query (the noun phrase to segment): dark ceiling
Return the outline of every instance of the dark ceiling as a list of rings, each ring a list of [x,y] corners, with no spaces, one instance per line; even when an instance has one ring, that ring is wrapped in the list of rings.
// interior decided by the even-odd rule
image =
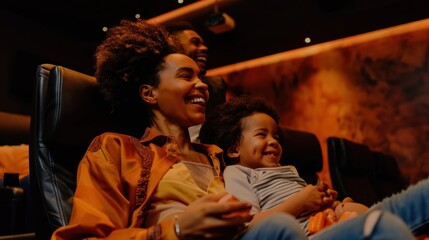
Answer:
[[[132,19],[138,13],[142,18],[147,19],[189,4],[195,2],[195,0],[185,0],[181,5],[177,1],[165,0],[71,0],[61,1],[51,0],[25,1],[7,1],[3,3],[5,8],[15,13],[26,17],[40,23],[51,27],[55,30],[64,30],[81,34],[85,34],[88,38],[97,39],[103,38],[104,34],[101,30],[103,26],[111,26],[117,24],[122,19]]]
[[[192,19],[192,23],[197,27],[205,39],[210,49],[209,67],[212,68],[306,46],[303,39],[309,36],[312,40],[311,45],[327,41],[413,21],[429,17],[429,1],[424,0],[281,0],[240,0],[220,10],[227,13],[235,19],[237,27],[234,31],[218,35],[212,33],[204,27],[204,22],[208,15]],[[136,13],[140,14],[142,18],[148,19],[194,2],[196,0],[185,0],[181,5],[175,0],[72,0],[66,1],[40,0],[38,1],[7,1],[3,3],[4,8],[16,14],[21,15],[47,26],[54,31],[66,31],[70,34],[80,35],[92,40],[101,40],[105,34],[100,30],[104,26],[111,26],[117,24],[120,19],[133,18]]]
[[[182,5],[176,0],[42,0],[36,1],[23,0],[19,1],[3,1],[0,10],[0,26],[2,36],[0,40],[0,110],[28,114],[32,108],[32,98],[35,70],[39,64],[46,63],[59,64],[84,73],[93,74],[94,70],[93,52],[105,35],[101,28],[118,24],[121,19],[133,19],[137,12],[142,18],[149,19],[159,15],[190,4],[187,8],[214,0],[183,0]],[[303,39],[309,36],[312,40],[311,45],[371,31],[427,18],[429,17],[429,1],[425,0],[217,0],[221,5],[220,11],[225,12],[235,19],[236,26],[233,31],[221,34],[213,34],[203,24],[212,12],[211,8],[181,17],[192,22],[205,40],[209,48],[209,69],[307,46]]]

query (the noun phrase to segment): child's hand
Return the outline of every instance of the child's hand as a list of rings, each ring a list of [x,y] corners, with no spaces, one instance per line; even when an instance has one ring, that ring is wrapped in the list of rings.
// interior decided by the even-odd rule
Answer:
[[[304,212],[308,212],[320,210],[324,204],[323,198],[328,195],[325,193],[323,186],[315,186],[310,184],[305,187],[299,192],[298,193],[301,197],[304,209],[305,209]]]
[[[326,195],[323,199],[323,205],[327,207],[334,207],[338,194],[338,192],[330,188],[329,188],[325,190]]]
[[[334,207],[334,205],[337,205],[336,200],[338,196],[338,192],[335,190],[329,187],[326,183],[319,179],[317,185],[322,187],[324,192],[325,192],[326,196],[323,197],[323,206],[326,207]]]

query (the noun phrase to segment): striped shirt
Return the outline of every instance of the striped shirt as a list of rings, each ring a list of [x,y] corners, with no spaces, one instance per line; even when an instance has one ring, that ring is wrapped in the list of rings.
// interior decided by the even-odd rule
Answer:
[[[283,202],[294,194],[302,190],[307,184],[302,178],[300,178],[294,166],[285,166],[269,168],[263,168],[253,169],[238,165],[233,165],[231,166],[227,166],[224,172],[224,178],[226,191],[231,194],[232,194],[242,201],[248,202],[252,204],[251,214],[255,214],[275,207]],[[308,234],[307,229],[308,221],[311,213],[297,216],[297,219],[302,227]]]

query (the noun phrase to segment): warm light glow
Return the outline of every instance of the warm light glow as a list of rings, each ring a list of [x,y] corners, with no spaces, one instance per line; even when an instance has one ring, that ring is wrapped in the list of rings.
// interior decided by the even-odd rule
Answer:
[[[102,30],[103,32],[107,32],[108,28],[109,27],[103,27]]]
[[[311,38],[307,37],[304,39],[305,43],[307,43],[307,44],[311,42]]]
[[[141,15],[137,13],[136,15],[135,13],[135,18],[138,19],[142,16]]]
[[[364,42],[368,42],[389,36],[394,36],[408,32],[412,29],[416,31],[427,28],[429,24],[429,19],[425,19],[419,21],[413,22],[392,27],[344,38],[309,46],[303,48],[295,49],[263,57],[236,63],[209,70],[205,75],[212,76],[216,76],[225,74],[236,71],[241,71],[244,69],[248,69],[268,65],[277,62],[295,58],[303,58],[331,50],[335,48],[346,47]]]
[[[228,87],[227,95],[229,99],[241,94],[261,97],[268,103],[275,107],[280,117],[279,125],[295,129],[314,133],[321,143],[323,159],[323,168],[318,176],[329,184],[330,178],[327,143],[326,138],[333,136],[344,138],[367,145],[372,149],[394,155],[400,165],[400,171],[404,173],[412,184],[428,175],[429,171],[429,158],[427,130],[429,126],[427,119],[429,99],[426,90],[429,86],[427,58],[427,44],[429,40],[429,19],[423,20],[318,44],[308,44],[306,47],[209,70],[207,75],[219,76],[224,79]]]
[[[178,3],[181,4],[185,1],[182,0],[178,0]]]

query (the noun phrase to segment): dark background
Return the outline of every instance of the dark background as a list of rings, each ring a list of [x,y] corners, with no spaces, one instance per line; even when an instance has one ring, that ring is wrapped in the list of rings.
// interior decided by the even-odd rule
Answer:
[[[106,34],[101,30],[104,26],[108,27],[118,24],[121,19],[133,19],[137,12],[142,18],[148,19],[194,2],[196,0],[186,0],[181,4],[173,0],[73,0],[63,1],[41,0],[39,1],[5,1],[0,8],[0,111],[24,114],[31,114],[31,104],[34,78],[37,65],[44,63],[53,63],[92,75],[94,71],[93,66],[93,54],[96,47]],[[204,23],[210,14],[193,17],[191,21],[205,39],[210,50],[209,68],[213,68],[302,47],[309,46],[304,41],[304,37],[310,37],[315,44],[388,27],[423,19],[429,17],[429,0],[302,0],[237,0],[220,10],[235,19],[236,27],[233,31],[222,34],[213,34],[205,28]]]

